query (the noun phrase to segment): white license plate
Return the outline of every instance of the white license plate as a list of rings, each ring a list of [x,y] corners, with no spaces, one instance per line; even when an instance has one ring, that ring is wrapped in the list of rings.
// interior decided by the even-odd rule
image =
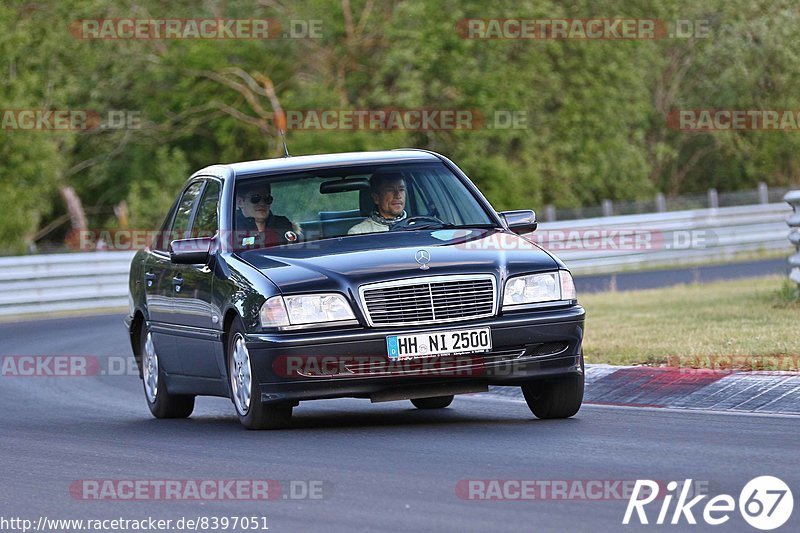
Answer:
[[[474,353],[490,351],[492,347],[490,327],[473,329],[440,331],[402,335],[387,336],[387,352],[390,359],[402,359],[457,354]]]

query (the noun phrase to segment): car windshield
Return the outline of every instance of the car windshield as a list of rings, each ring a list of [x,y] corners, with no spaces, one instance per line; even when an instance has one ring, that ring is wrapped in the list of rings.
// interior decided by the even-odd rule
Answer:
[[[234,228],[243,248],[255,248],[390,231],[411,231],[433,228],[489,227],[495,224],[477,199],[465,186],[463,182],[441,163],[349,167],[265,177],[238,179],[234,196],[235,210]]]

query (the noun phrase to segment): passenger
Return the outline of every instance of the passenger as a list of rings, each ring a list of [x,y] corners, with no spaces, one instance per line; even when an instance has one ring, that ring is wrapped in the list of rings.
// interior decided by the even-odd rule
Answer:
[[[237,236],[241,234],[246,236],[241,242],[242,246],[252,245],[263,246],[271,246],[291,243],[297,241],[299,237],[291,221],[287,217],[275,215],[270,211],[273,200],[270,183],[261,183],[253,185],[241,184],[237,185],[236,208],[236,226]]]
[[[374,173],[370,180],[370,188],[372,200],[375,205],[369,217],[365,220],[355,225],[348,230],[348,235],[363,234],[388,231],[392,225],[408,217],[405,208],[407,192],[405,180],[400,172],[391,172],[389,173]]]

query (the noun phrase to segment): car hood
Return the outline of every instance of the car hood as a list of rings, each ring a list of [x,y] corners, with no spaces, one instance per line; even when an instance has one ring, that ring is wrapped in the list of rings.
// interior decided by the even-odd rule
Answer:
[[[355,295],[359,286],[368,283],[417,277],[456,274],[493,274],[500,285],[506,278],[519,274],[558,269],[559,263],[545,251],[531,242],[508,231],[493,229],[462,229],[401,231],[336,238],[241,252],[239,256],[266,275],[284,294],[334,291]],[[430,259],[425,264],[426,254]]]

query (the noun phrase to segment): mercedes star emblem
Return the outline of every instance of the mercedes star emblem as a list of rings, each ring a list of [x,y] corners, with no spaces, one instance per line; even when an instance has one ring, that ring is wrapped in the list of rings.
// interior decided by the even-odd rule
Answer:
[[[416,262],[421,265],[420,268],[421,270],[425,270],[429,269],[428,265],[426,264],[430,262],[430,253],[426,250],[420,250],[416,252],[415,257]]]

